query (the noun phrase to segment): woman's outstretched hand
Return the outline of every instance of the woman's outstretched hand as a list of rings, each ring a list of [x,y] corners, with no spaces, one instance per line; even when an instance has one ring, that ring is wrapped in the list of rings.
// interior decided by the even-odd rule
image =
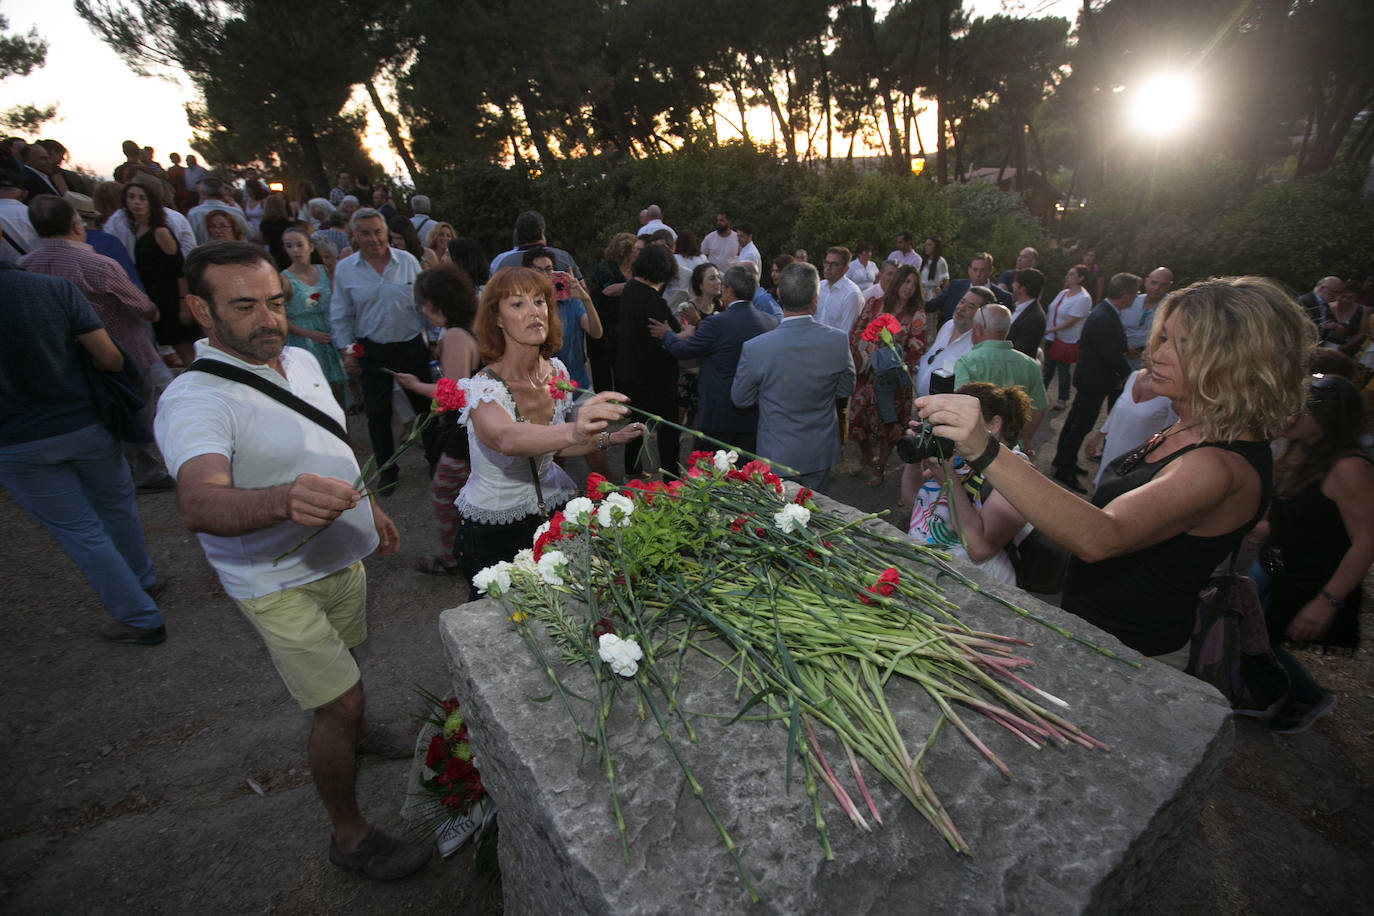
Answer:
[[[623,405],[630,400],[625,395],[612,391],[598,392],[578,405],[574,423],[574,431],[580,442],[589,443],[610,424],[625,419],[629,414],[629,409]]]

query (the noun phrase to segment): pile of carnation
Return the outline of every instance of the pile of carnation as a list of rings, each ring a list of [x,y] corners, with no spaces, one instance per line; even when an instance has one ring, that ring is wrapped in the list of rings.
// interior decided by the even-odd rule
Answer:
[[[632,691],[710,816],[753,898],[754,892],[738,848],[677,749],[681,742],[698,740],[693,721],[677,701],[681,653],[695,650],[729,671],[739,705],[730,727],[778,727],[786,729],[786,784],[799,763],[826,858],[832,858],[819,790],[823,784],[853,825],[863,831],[883,822],[859,761],[891,783],[956,851],[970,851],[920,766],[926,749],[948,722],[999,771],[1010,772],[964,718],[973,712],[1036,747],[1052,743],[1104,748],[1052,709],[1068,705],[1030,684],[1016,672],[1031,663],[1017,653],[1024,642],[968,629],[924,568],[978,590],[939,554],[913,541],[819,509],[805,488],[788,500],[781,480],[761,461],[738,465],[736,452],[693,452],[684,476],[667,484],[632,481],[620,489],[593,473],[584,496],[572,500],[537,532],[532,547],[474,577],[477,589],[500,601],[541,669],[547,673],[575,731],[598,750],[610,788],[610,808],[628,855],[628,842],[606,728],[620,691]],[[932,729],[917,745],[899,731],[884,695],[891,677],[916,684],[932,702]],[[564,665],[583,667],[595,678],[595,699],[565,689],[534,624],[553,639]],[[827,729],[849,767],[833,767],[816,733]]]

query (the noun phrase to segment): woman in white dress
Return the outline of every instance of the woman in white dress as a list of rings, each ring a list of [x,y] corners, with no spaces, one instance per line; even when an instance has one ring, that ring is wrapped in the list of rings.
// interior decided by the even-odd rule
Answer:
[[[571,478],[553,461],[554,455],[571,456],[626,443],[642,435],[642,424],[633,423],[611,432],[608,426],[627,417],[626,396],[610,390],[582,400],[573,415],[570,397],[556,397],[551,383],[556,376],[568,377],[567,368],[553,356],[560,348],[562,335],[550,282],[543,273],[519,266],[498,271],[485,286],[473,328],[484,367],[458,385],[467,397],[458,419],[468,427],[471,473],[455,501],[459,516],[453,550],[461,571],[467,578],[531,545],[535,531],[558,508],[579,492]]]
[[[1051,304],[1047,312],[1046,340],[1050,342],[1046,348],[1042,379],[1047,390],[1058,373],[1058,396],[1052,407],[1062,410],[1069,398],[1072,368],[1077,359],[1078,347],[1084,320],[1092,310],[1093,301],[1084,284],[1089,275],[1089,269],[1081,264],[1069,268],[1064,281],[1064,287]]]

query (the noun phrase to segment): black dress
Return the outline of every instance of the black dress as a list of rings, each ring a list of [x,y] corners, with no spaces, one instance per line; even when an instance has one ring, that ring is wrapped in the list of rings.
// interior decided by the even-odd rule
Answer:
[[[1182,533],[1156,544],[1090,564],[1073,556],[1069,562],[1061,606],[1113,635],[1138,652],[1151,657],[1177,651],[1189,641],[1194,627],[1199,592],[1205,587],[1213,570],[1226,559],[1264,514],[1272,495],[1272,458],[1269,442],[1196,442],[1156,462],[1144,461],[1122,477],[1109,470],[1093,496],[1092,504],[1102,508],[1118,496],[1144,485],[1174,460],[1201,446],[1221,448],[1239,454],[1257,471],[1262,485],[1258,512],[1242,526],[1224,535],[1203,537]]]
[[[1350,548],[1351,542],[1337,505],[1321,492],[1322,480],[1318,479],[1290,498],[1276,497],[1270,511],[1270,545],[1280,548],[1284,567],[1271,575],[1270,604],[1267,616],[1271,643],[1278,645],[1285,641],[1287,627],[1306,604],[1318,596]],[[1358,585],[1340,604],[1322,642],[1326,648],[1355,649],[1359,644],[1359,617],[1363,596],[1362,586]]]
[[[675,333],[681,329],[660,292],[633,278],[627,284],[620,298],[618,340],[615,369],[617,390],[628,396],[633,406],[676,422],[679,408],[678,391],[679,363],[648,331],[648,319],[652,318],[669,324]],[[679,456],[679,432],[667,426],[659,426],[657,437],[659,468],[676,469]],[[643,440],[635,439],[626,445],[626,474],[634,473]]]
[[[134,247],[134,261],[141,281],[149,297],[157,306],[160,315],[154,326],[157,343],[168,346],[195,341],[204,335],[198,323],[184,324],[179,317],[179,281],[183,276],[184,256],[178,245],[174,254],[167,254],[155,240],[155,229],[150,229],[136,239]]]

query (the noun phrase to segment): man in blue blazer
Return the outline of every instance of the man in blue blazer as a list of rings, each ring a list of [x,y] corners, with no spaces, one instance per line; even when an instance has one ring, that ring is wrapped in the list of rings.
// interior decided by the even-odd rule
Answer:
[[[679,361],[700,358],[698,426],[706,435],[749,452],[756,451],[758,411],[754,406],[738,407],[731,401],[731,389],[742,347],[747,341],[777,327],[777,320],[755,308],[751,303],[757,283],[749,268],[738,264],[726,270],[723,280],[722,299],[730,304],[725,310],[706,317],[691,335],[680,336],[672,331],[667,324],[650,319],[650,333],[661,340],[666,350]]]
[[[1012,294],[998,286],[988,284],[988,280],[993,270],[993,259],[989,253],[980,251],[974,253],[970,261],[967,279],[952,280],[939,295],[926,302],[927,321],[932,335],[941,323],[952,318],[956,307],[972,286],[987,286],[992,290],[997,302],[1015,313],[1015,302]]]
[[[731,392],[734,403],[742,407],[759,406],[757,454],[775,464],[777,472],[821,493],[827,488],[830,467],[840,459],[842,451],[835,401],[853,394],[856,375],[846,333],[818,324],[813,318],[820,282],[814,265],[797,261],[783,269],[780,276],[779,297],[784,316],[776,330],[747,341],[742,348]]]

